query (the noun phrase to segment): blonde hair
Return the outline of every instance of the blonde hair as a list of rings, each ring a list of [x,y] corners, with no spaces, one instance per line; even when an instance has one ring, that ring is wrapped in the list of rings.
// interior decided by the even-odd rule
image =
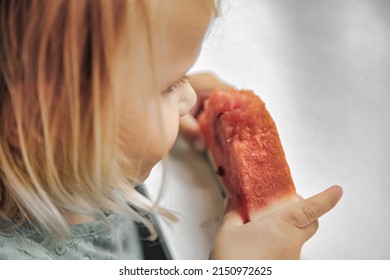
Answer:
[[[68,1],[64,0],[48,1],[0,1],[0,21],[2,38],[0,45],[0,222],[21,223],[27,220],[38,222],[46,230],[66,234],[70,229],[65,214],[75,212],[102,217],[110,211],[128,214],[147,225],[151,232],[155,233],[150,223],[145,219],[144,214],[155,211],[172,218],[169,212],[154,205],[134,189],[140,175],[143,157],[135,158],[125,154],[127,139],[131,139],[131,135],[126,135],[119,127],[120,116],[119,79],[124,63],[131,63],[131,50],[138,39],[135,34],[149,31],[147,39],[151,41],[150,20],[153,1],[141,0],[127,1],[123,0],[107,1],[102,0]]]

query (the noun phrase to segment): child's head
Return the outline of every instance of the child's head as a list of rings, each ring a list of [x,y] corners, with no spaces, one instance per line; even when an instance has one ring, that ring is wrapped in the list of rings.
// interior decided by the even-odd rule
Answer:
[[[9,219],[21,222],[27,217],[42,224],[45,228],[65,232],[67,228],[66,215],[75,211],[98,215],[98,211],[132,211],[126,205],[126,198],[139,207],[144,204],[134,191],[134,185],[144,179],[153,165],[167,153],[177,136],[179,115],[187,112],[195,101],[194,94],[181,79],[193,64],[200,50],[201,42],[214,11],[213,0],[161,1],[134,0],[122,1],[21,0],[17,1],[0,1],[0,22],[2,38],[0,45],[0,221]]]

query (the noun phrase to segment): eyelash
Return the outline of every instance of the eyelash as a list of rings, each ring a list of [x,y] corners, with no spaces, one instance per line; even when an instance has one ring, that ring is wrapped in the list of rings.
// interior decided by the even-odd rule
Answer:
[[[182,77],[180,80],[177,81],[173,84],[168,87],[164,92],[165,93],[169,93],[171,92],[180,86],[186,81],[187,81],[187,76]]]

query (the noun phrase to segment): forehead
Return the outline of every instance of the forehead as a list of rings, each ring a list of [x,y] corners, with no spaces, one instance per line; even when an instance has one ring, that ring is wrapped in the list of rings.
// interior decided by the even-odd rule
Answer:
[[[170,0],[158,1],[156,7],[156,13],[154,17],[154,28],[153,33],[155,40],[154,46],[157,57],[157,62],[162,65],[168,65],[177,66],[176,69],[180,68],[182,72],[186,72],[191,63],[196,58],[201,46],[202,41],[214,12],[214,4],[213,0],[186,0],[184,1]]]
[[[214,8],[213,1],[205,0],[186,0],[184,1],[170,0],[159,1],[158,2],[155,20],[157,21],[155,26],[157,27],[158,33],[167,35],[169,39],[173,39],[178,40],[185,44],[189,45],[195,41],[195,42],[202,38],[207,27],[214,12]]]

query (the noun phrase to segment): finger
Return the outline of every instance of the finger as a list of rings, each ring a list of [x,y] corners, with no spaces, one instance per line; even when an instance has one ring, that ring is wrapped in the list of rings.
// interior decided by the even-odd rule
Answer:
[[[223,220],[223,226],[234,227],[240,226],[244,224],[244,222],[240,213],[235,209],[232,209],[225,213]]]
[[[329,188],[323,192],[292,206],[288,207],[285,212],[285,217],[286,221],[295,226],[299,228],[303,228],[309,225],[315,221],[320,217],[329,211],[337,204],[340,199],[342,195],[342,188],[338,186],[334,186]]]
[[[235,87],[231,85],[222,80],[218,77],[212,73],[204,72],[205,73],[193,74],[187,77],[187,79],[196,92],[199,93],[202,91],[205,93],[214,89],[215,88],[226,89],[226,90],[234,88]],[[202,95],[201,93],[200,96]]]
[[[233,227],[240,226],[244,224],[244,221],[241,214],[238,210],[238,209],[235,198],[233,197],[229,197],[226,201],[226,208],[223,220],[223,224],[224,226]]]
[[[192,145],[197,149],[201,151],[205,149],[205,143],[203,137],[201,133],[199,124],[195,117],[190,114],[188,114],[180,118],[180,132],[184,139],[185,139]]]
[[[203,111],[204,107],[204,102],[209,96],[212,91],[217,88],[219,89],[228,90],[234,89],[234,87],[222,80],[218,77],[211,73],[204,72],[204,73],[193,74],[188,76],[187,80],[195,91],[197,95],[197,101],[195,105],[191,110],[191,114],[198,118],[199,114]]]

